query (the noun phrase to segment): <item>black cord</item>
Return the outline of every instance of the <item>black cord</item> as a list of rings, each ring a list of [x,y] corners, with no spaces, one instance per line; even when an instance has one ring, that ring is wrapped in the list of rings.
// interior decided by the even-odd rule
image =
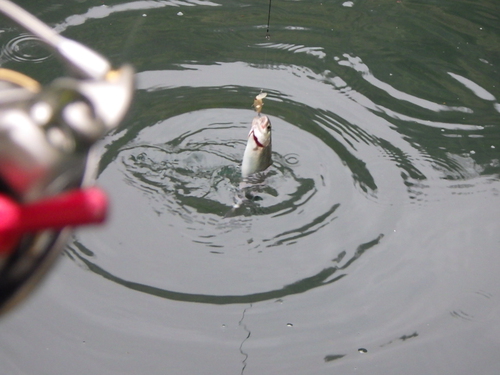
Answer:
[[[268,15],[267,27],[266,38],[269,38],[270,36],[269,32],[270,24],[271,7],[271,0],[269,0],[269,4]]]

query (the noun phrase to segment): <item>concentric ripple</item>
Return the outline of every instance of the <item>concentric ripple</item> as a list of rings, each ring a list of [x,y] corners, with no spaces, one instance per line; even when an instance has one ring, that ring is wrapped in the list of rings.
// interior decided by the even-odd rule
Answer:
[[[105,277],[133,289],[173,299],[219,303],[237,303],[269,299],[302,292],[345,277],[345,269],[369,249],[378,244],[392,219],[376,220],[382,217],[395,217],[396,209],[379,203],[387,193],[397,198],[397,190],[385,191],[386,184],[394,184],[393,178],[400,180],[397,168],[380,179],[370,171],[360,149],[378,139],[359,128],[340,123],[331,112],[314,109],[292,100],[279,91],[269,94],[267,106],[273,127],[273,164],[261,182],[252,187],[255,199],[246,201],[237,210],[233,206],[240,193],[240,165],[251,120],[256,113],[247,109],[219,108],[234,99],[235,92],[245,93],[242,102],[257,88],[227,88],[169,88],[169,107],[181,112],[148,126],[136,126],[108,138],[98,182],[113,192],[115,213],[105,239],[95,235],[80,234],[70,251],[91,269]],[[182,110],[188,96],[191,102],[203,102],[203,98],[217,98],[208,109]],[[160,105],[163,92],[154,89],[147,94],[151,106]],[[375,149],[380,158],[373,169],[377,174],[377,165],[384,164],[384,150]],[[352,226],[360,229],[364,234],[350,230]],[[125,182],[117,187],[116,180]],[[401,192],[407,191],[400,182]]]
[[[440,187],[448,183],[448,173],[465,174],[463,163],[452,163],[450,156],[413,143],[391,121],[404,121],[414,127],[422,121],[376,104],[330,72],[316,73],[305,67],[284,65],[269,70],[239,62],[213,65],[186,64],[173,71],[147,71],[138,74],[139,102],[151,109],[137,115],[133,124],[105,140],[99,183],[112,189],[115,212],[104,238],[95,233],[80,234],[70,250],[70,255],[98,274],[134,290],[170,299],[220,304],[256,302],[304,292],[342,279],[361,256],[395,233],[396,225],[406,206],[413,204],[423,205],[440,199]],[[254,197],[235,210],[233,204],[240,196],[240,165],[250,124],[255,113],[250,110],[252,99],[262,88],[268,93],[264,110],[273,123],[273,164],[263,179],[252,188]],[[375,82],[359,60],[346,55],[349,67]],[[408,102],[433,116],[435,106],[406,95]],[[440,133],[454,129],[441,122],[426,121]],[[473,132],[479,130],[477,126],[461,125],[456,131]],[[462,112],[462,107],[449,107],[445,111],[451,115]],[[393,93],[388,85],[378,84],[387,92]],[[256,82],[265,82],[268,87],[255,86]]]
[[[104,237],[80,234],[70,253],[96,273],[132,289],[172,299],[213,303],[244,303],[281,297],[329,284],[346,276],[348,268],[367,251],[395,232],[396,223],[407,205],[432,201],[429,185],[439,186],[446,174],[432,165],[440,162],[401,135],[390,122],[380,117],[381,109],[328,72],[321,75],[302,67],[282,66],[277,70],[257,68],[239,62],[209,66],[187,65],[176,71],[143,72],[138,75],[139,102],[146,102],[152,113],[163,114],[163,118],[149,118],[149,112],[138,115],[137,120],[124,131],[111,136],[105,141],[99,183],[110,190],[114,199],[115,214]],[[271,85],[264,110],[273,123],[273,164],[262,181],[254,186],[255,199],[246,201],[239,209],[233,206],[239,195],[240,165],[250,124],[255,114],[249,109],[252,98],[261,88],[250,85],[255,78]],[[444,154],[440,165],[448,170],[452,167]],[[312,101],[307,92],[316,92]]]
[[[36,37],[29,34],[22,34],[7,42],[2,49],[2,55],[11,60],[19,62],[30,62],[39,63],[50,58],[52,55],[46,46]]]

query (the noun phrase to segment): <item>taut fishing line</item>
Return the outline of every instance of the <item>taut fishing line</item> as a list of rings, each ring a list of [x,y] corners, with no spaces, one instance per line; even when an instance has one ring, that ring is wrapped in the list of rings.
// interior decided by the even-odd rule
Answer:
[[[266,39],[270,39],[270,35],[269,31],[270,27],[270,22],[271,8],[271,4],[272,0],[269,0],[268,16],[267,25]]]
[[[267,29],[265,37],[266,40],[270,40],[270,18],[271,12],[272,0],[269,0],[268,14],[267,23]],[[265,57],[264,62],[265,60],[265,65],[267,65],[267,56],[268,50],[269,49],[265,48]],[[263,91],[262,89],[261,92]]]
[[[141,17],[137,17],[137,19],[132,25],[122,48],[121,59],[122,57],[123,61],[131,60],[130,55],[132,49],[134,45],[135,39],[138,33],[139,29],[145,22],[145,19],[142,15]]]

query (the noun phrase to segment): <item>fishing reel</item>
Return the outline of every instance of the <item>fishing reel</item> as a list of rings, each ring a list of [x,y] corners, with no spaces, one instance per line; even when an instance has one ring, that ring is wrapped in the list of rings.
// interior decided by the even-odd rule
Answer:
[[[89,171],[92,145],[107,132],[116,127],[124,117],[130,105],[133,91],[133,70],[128,65],[114,70],[105,58],[88,48],[72,40],[62,37],[45,24],[26,11],[9,1],[0,0],[0,12],[36,37],[54,53],[68,69],[69,76],[56,79],[46,87],[27,76],[16,71],[0,68],[0,315],[21,300],[35,287],[61,253],[69,237],[71,228],[75,226],[102,222],[106,217],[107,203],[105,194],[97,188],[89,186],[93,177]]]

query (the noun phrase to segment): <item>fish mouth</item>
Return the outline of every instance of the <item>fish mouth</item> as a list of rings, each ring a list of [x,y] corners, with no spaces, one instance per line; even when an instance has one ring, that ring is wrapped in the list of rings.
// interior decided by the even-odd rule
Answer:
[[[256,127],[263,132],[264,132],[269,129],[270,123],[269,119],[266,115],[262,115],[264,116],[255,117],[252,124],[252,127]]]
[[[271,127],[270,122],[267,116],[258,116],[253,119],[251,128],[249,132],[248,137],[252,139],[258,148],[264,148],[268,146],[270,137],[270,131]]]
[[[262,148],[266,147],[260,142],[255,134],[255,133],[252,129],[251,133],[251,137],[252,135],[255,143],[256,143],[257,147]]]
[[[263,130],[267,129],[267,128],[270,123],[269,118],[265,115],[261,117],[260,125]]]

